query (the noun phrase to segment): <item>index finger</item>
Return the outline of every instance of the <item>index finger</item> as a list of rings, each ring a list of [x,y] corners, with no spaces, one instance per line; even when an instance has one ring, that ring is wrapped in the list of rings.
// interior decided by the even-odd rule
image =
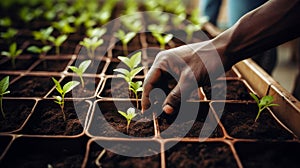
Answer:
[[[150,107],[151,103],[149,98],[150,92],[154,89],[155,85],[157,85],[160,79],[162,73],[160,69],[152,67],[146,76],[145,80],[144,80],[142,96],[142,100],[141,104],[142,108],[141,112],[144,113],[144,111],[148,109]]]

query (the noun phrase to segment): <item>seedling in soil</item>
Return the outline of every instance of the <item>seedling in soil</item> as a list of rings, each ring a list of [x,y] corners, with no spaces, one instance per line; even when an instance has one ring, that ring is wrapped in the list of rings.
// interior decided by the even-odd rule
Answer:
[[[14,68],[16,67],[15,62],[16,57],[18,57],[23,51],[22,49],[18,49],[17,46],[16,42],[12,43],[9,47],[9,51],[3,51],[2,50],[1,55],[9,57],[11,60],[12,67]]]
[[[127,122],[127,128],[126,126],[127,134],[128,134],[130,123],[133,118],[138,114],[136,113],[134,108],[130,107],[130,109],[129,107],[126,113],[122,111],[118,110],[118,111],[122,116],[126,118]]]
[[[15,36],[18,32],[19,31],[13,28],[8,28],[6,32],[1,32],[0,34],[1,38],[7,40],[5,41],[11,42]]]
[[[49,39],[49,41],[52,42],[55,47],[55,51],[57,55],[58,54],[59,56],[60,52],[60,47],[62,44],[68,37],[67,35],[61,35],[56,38],[54,36],[50,36]]]
[[[128,90],[133,92],[135,95],[137,107],[138,109],[138,97],[137,93],[141,91],[142,91],[142,82],[140,81],[134,82],[132,81],[137,74],[141,71],[142,71],[144,67],[140,67],[138,66],[141,62],[141,52],[137,52],[130,58],[123,56],[118,56],[118,60],[119,59],[130,69],[128,70],[123,68],[119,68],[112,70],[119,73],[120,74],[116,75],[122,78],[127,82],[129,86]]]
[[[56,100],[54,102],[60,105],[60,106],[63,116],[64,121],[66,121],[66,117],[64,111],[64,106],[65,100],[64,102],[65,94],[69,92],[73,89],[78,85],[81,83],[77,81],[71,81],[67,83],[62,87],[58,81],[54,78],[52,77],[53,82],[54,80],[56,90],[58,91],[60,95],[58,96],[54,96],[52,97]]]
[[[63,20],[57,21],[52,23],[52,26],[56,29],[62,34],[67,34],[74,33],[76,30],[76,28],[72,27],[69,22],[69,20],[65,19],[61,19]]]
[[[79,67],[73,66],[69,66],[69,68],[79,76],[81,81],[82,87],[83,89],[85,85],[82,75],[83,75],[83,74],[91,63],[91,60],[85,60],[87,61],[82,61],[84,62],[80,63]]]
[[[116,35],[114,36],[121,40],[123,48],[124,53],[127,57],[128,53],[128,49],[127,46],[128,42],[134,38],[136,34],[135,32],[130,32],[126,33],[122,30],[118,30],[114,35]]]
[[[86,33],[87,35],[87,37],[91,38],[96,37],[100,38],[106,33],[107,29],[105,28],[91,28],[89,29],[88,29]]]
[[[33,35],[35,40],[41,41],[44,45],[48,43],[47,42],[49,39],[51,35],[51,34],[53,31],[54,30],[53,27],[49,27],[45,29],[41,29],[38,31],[33,31],[32,34]]]
[[[34,45],[29,47],[28,46],[27,51],[34,53],[39,54],[39,56],[42,60],[44,58],[47,53],[52,47],[53,46],[46,45],[42,47],[34,46]],[[43,64],[44,68],[48,67],[46,65],[46,63],[44,60]]]
[[[3,97],[5,94],[9,94],[11,92],[7,90],[9,86],[9,76],[7,76],[3,78],[0,82],[0,105],[1,111],[3,118],[5,118],[5,114],[3,108],[3,100],[2,102]]]
[[[255,100],[257,104],[259,109],[258,108],[258,113],[255,119],[255,123],[259,117],[261,112],[268,107],[275,106],[280,106],[277,104],[273,104],[273,100],[274,100],[273,96],[268,95],[264,96],[260,99],[254,94],[252,93],[250,93],[250,96]]]
[[[165,49],[165,45],[173,38],[173,34],[165,34],[165,35],[158,33],[152,32],[152,34],[156,39],[158,41],[160,45],[160,49]]]
[[[141,21],[141,16],[137,14],[132,14],[134,15],[124,16],[126,17],[121,17],[122,24],[130,31],[132,32],[136,32],[136,33],[140,31],[143,27],[143,25]]]
[[[96,48],[102,45],[104,41],[102,40],[104,39],[99,39],[98,37],[94,37],[88,38],[87,37],[82,40],[84,41],[80,41],[80,45],[84,46],[87,49],[88,55],[90,58],[90,59],[94,60],[95,56],[95,52]]]
[[[200,26],[198,25],[191,24],[187,25],[184,29],[184,31],[185,31],[187,35],[186,40],[187,42],[191,41],[193,34],[195,31],[200,30]]]

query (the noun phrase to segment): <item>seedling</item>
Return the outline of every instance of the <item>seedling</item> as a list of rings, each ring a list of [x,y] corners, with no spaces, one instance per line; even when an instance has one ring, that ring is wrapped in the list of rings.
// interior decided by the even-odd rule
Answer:
[[[3,51],[2,50],[1,55],[9,57],[11,59],[12,67],[14,68],[16,67],[15,62],[16,57],[17,57],[24,51],[21,49],[17,49],[17,45],[15,41],[14,43],[12,43],[9,47],[9,51]]]
[[[42,46],[44,47],[40,47],[33,45],[29,47],[28,46],[27,51],[38,54],[40,54],[38,55],[42,58],[44,55],[48,54],[47,53],[52,47],[48,45]]]
[[[250,93],[250,95],[256,102],[259,109],[258,108],[258,113],[255,119],[255,123],[259,117],[261,112],[268,107],[275,106],[279,106],[278,104],[274,104],[272,103],[274,99],[273,96],[268,95],[264,96],[260,99],[254,94],[252,93]]]
[[[160,49],[165,49],[165,45],[173,38],[173,34],[165,34],[165,35],[158,33],[152,32],[152,34],[159,43],[160,45]]]
[[[52,26],[56,29],[62,34],[67,34],[74,33],[76,30],[76,28],[72,27],[67,19],[63,19],[59,21],[57,21],[52,23]]]
[[[87,49],[88,55],[90,58],[90,59],[94,60],[95,56],[95,52],[96,48],[102,45],[104,41],[102,40],[104,39],[99,39],[98,37],[94,37],[88,38],[87,37],[82,40],[84,41],[80,41],[80,45],[84,46]]]
[[[88,29],[86,35],[87,33],[87,37],[91,38],[96,37],[100,38],[106,33],[107,29],[105,28],[101,28],[97,27],[99,28],[92,28]]]
[[[121,40],[124,52],[124,53],[127,57],[128,53],[128,50],[127,45],[129,41],[135,37],[136,33],[134,32],[130,32],[126,33],[122,30],[121,29],[117,31],[114,35]]]
[[[48,41],[50,37],[52,32],[53,32],[53,27],[49,27],[45,29],[41,29],[38,31],[33,31],[32,34],[33,35],[35,40],[41,41],[44,45],[47,44],[47,40]]]
[[[85,85],[82,75],[83,75],[83,74],[91,63],[91,60],[87,60],[85,61],[84,61],[80,64],[78,68],[75,66],[69,66],[69,68],[79,76],[81,81],[82,87],[83,89]]]
[[[141,21],[140,15],[138,14],[133,14],[131,15],[127,15],[123,17],[121,17],[122,24],[130,31],[132,32],[136,32],[136,33],[140,31],[143,27],[143,25]]]
[[[7,90],[9,86],[9,76],[7,76],[3,78],[0,82],[0,105],[1,111],[3,118],[5,118],[5,114],[3,108],[3,100],[2,102],[3,97],[5,94],[9,94],[11,92]]]
[[[1,38],[7,40],[8,42],[12,42],[11,41],[15,36],[18,32],[19,31],[13,28],[8,28],[6,32],[1,32],[0,34]]]
[[[59,56],[60,52],[60,47],[62,44],[68,37],[67,35],[61,35],[56,38],[54,36],[50,36],[49,39],[49,41],[51,41],[55,47],[56,54],[58,54]]]
[[[137,107],[138,109],[138,96],[137,94],[138,92],[143,90],[142,87],[142,82],[140,81],[134,82],[132,81],[135,76],[141,71],[142,71],[144,67],[138,67],[138,66],[141,62],[141,52],[138,52],[135,54],[130,58],[123,56],[119,56],[118,59],[120,59],[129,69],[129,70],[122,68],[113,69],[115,70],[113,71],[120,73],[116,76],[118,76],[122,78],[127,82],[129,87],[128,90],[133,92],[135,95]]]
[[[187,25],[184,29],[184,31],[185,31],[187,35],[186,40],[187,42],[191,41],[192,37],[194,32],[200,29],[200,26],[198,25],[191,24]]]
[[[61,86],[59,82],[54,78],[52,76],[52,80],[54,81],[56,87],[55,87],[57,91],[58,91],[60,95],[58,96],[54,96],[52,97],[56,100],[54,102],[60,105],[61,111],[62,112],[64,121],[66,121],[66,117],[64,112],[64,108],[65,100],[64,102],[65,96],[65,94],[69,92],[73,89],[78,85],[81,83],[77,81],[71,81],[67,83],[62,87]]]
[[[128,135],[128,132],[131,120],[138,114],[136,113],[134,108],[130,107],[130,109],[129,107],[126,113],[122,111],[118,110],[118,111],[122,116],[126,118],[127,122],[127,128],[126,126],[127,133]]]
[[[172,17],[172,22],[174,25],[175,26],[179,26],[186,18],[186,14],[184,13],[180,13],[179,15],[175,16]]]

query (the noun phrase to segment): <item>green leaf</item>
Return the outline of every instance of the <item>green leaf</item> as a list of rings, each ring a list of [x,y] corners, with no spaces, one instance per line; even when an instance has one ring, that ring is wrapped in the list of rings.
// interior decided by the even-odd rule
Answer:
[[[31,46],[27,48],[27,51],[34,53],[41,53],[42,52],[40,48],[36,46]]]
[[[126,113],[122,111],[118,111],[121,115],[127,119],[127,114]]]
[[[60,96],[53,96],[53,98],[59,102],[63,101],[62,100],[62,97]]]
[[[0,82],[0,95],[7,94],[5,93],[8,88],[9,84],[9,76],[7,76],[3,78]]]
[[[17,48],[17,45],[14,41],[14,43],[10,45],[9,49],[10,53],[15,53],[15,52]]]
[[[128,58],[125,56],[118,56],[118,60],[119,59],[126,65],[131,69],[133,68],[133,65],[129,58]]]
[[[135,76],[141,71],[145,68],[143,67],[138,67],[134,69],[130,72],[130,76],[134,77]]]
[[[91,60],[86,60],[82,62],[79,66],[79,68],[82,74],[83,74],[91,63]]]
[[[138,66],[141,62],[141,57],[142,53],[140,52],[139,52],[135,53],[135,54],[131,56],[130,61],[132,65],[132,68],[134,68]]]
[[[120,68],[112,70],[115,72],[118,72],[126,76],[127,76],[131,73],[129,71],[123,68]]]
[[[66,40],[68,36],[66,35],[61,35],[57,37],[55,44],[59,46],[60,45]]]
[[[138,114],[135,113],[135,109],[131,107],[129,109],[128,107],[127,114],[127,119],[131,120],[132,119]]]
[[[56,89],[61,95],[63,92],[63,90],[59,82],[53,77],[52,78],[53,82],[54,81],[56,88]]]
[[[126,44],[132,39],[135,37],[136,33],[134,32],[130,32],[126,34],[125,37],[122,41]]]
[[[78,85],[81,83],[77,81],[71,81],[67,83],[63,86],[63,92],[66,93],[70,92],[70,91]]]
[[[70,69],[77,74],[80,74],[80,72],[79,68],[78,68],[74,66],[69,66],[69,70]]]
[[[164,43],[168,43],[173,37],[173,34],[168,34],[164,36]]]
[[[254,94],[253,93],[249,93],[251,97],[255,100],[258,105],[259,103],[260,102],[258,97]]]
[[[265,96],[261,99],[260,104],[260,105],[264,106],[272,103],[273,101],[273,97],[271,96],[267,96],[269,95]]]

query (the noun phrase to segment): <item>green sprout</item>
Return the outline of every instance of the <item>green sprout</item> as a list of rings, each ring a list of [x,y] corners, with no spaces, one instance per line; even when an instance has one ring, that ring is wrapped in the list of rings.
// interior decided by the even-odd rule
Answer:
[[[95,56],[95,52],[96,48],[102,45],[104,41],[102,40],[104,39],[99,39],[98,37],[94,37],[88,38],[86,37],[82,40],[84,41],[80,41],[80,45],[84,46],[87,49],[88,55],[90,58],[90,59],[94,60]]]
[[[188,42],[191,41],[193,34],[195,31],[200,30],[200,26],[198,25],[191,24],[187,25],[184,29],[184,31],[185,31],[187,35],[186,39]]]
[[[159,43],[160,45],[160,49],[165,49],[165,45],[173,38],[173,34],[167,34],[163,35],[159,33],[152,32],[152,34],[156,39]]]
[[[186,14],[184,13],[180,13],[179,15],[172,17],[172,22],[174,25],[175,26],[179,26],[186,18]]]
[[[134,14],[130,15],[126,15],[125,17],[121,17],[121,21],[122,23],[129,31],[134,32],[139,32],[143,27],[143,25],[141,21],[141,16],[138,14]]]
[[[49,27],[45,29],[41,29],[38,31],[33,31],[32,34],[33,35],[35,40],[41,41],[43,44],[47,44],[47,40],[48,41],[50,37],[52,32],[53,32],[53,27]]]
[[[130,69],[128,70],[123,68],[119,68],[112,70],[119,73],[120,74],[116,75],[122,78],[127,82],[129,87],[128,90],[133,92],[135,95],[137,107],[138,109],[138,92],[143,91],[142,86],[142,81],[133,82],[134,77],[141,71],[142,71],[144,67],[140,67],[138,66],[141,62],[141,52],[137,52],[130,58],[123,56],[118,56],[118,60],[119,59]]]
[[[280,106],[277,104],[272,103],[274,99],[273,96],[268,96],[270,95],[263,96],[260,100],[255,94],[251,93],[250,92],[250,96],[255,100],[257,104],[259,109],[258,108],[258,113],[255,119],[255,123],[259,117],[261,112],[268,107],[275,106]]]
[[[5,18],[1,18],[0,21],[0,26],[5,27],[10,27],[12,25],[12,21],[11,18],[7,17],[3,17]]]
[[[1,55],[9,57],[11,59],[12,67],[14,68],[16,67],[15,62],[16,57],[18,57],[23,51],[22,49],[18,49],[17,46],[16,42],[12,43],[9,47],[9,51],[3,51],[2,50]]]
[[[107,29],[106,28],[102,28],[96,27],[98,28],[92,28],[88,29],[86,33],[87,37],[91,38],[96,37],[100,38],[106,33]]]
[[[49,38],[49,42],[50,41],[54,44],[56,53],[57,54],[59,55],[60,53],[60,47],[65,40],[67,40],[68,36],[66,35],[61,35],[56,38],[54,36],[50,36]]]
[[[127,49],[128,42],[134,38],[136,34],[135,32],[130,32],[126,33],[122,30],[118,30],[114,35],[116,35],[114,36],[121,40],[123,47],[124,53],[127,57],[128,53],[128,47]]]
[[[13,28],[8,28],[6,32],[1,32],[0,35],[1,38],[6,40],[10,42],[15,36],[18,32],[19,31]]]
[[[118,110],[118,111],[122,116],[126,118],[127,122],[127,126],[126,129],[128,134],[128,132],[131,120],[138,114],[136,113],[134,108],[130,107],[130,109],[129,107],[126,114],[125,112]]]
[[[83,74],[91,63],[91,60],[88,60],[84,61],[81,63],[80,64],[78,67],[74,66],[69,66],[69,68],[79,76],[81,81],[82,87],[83,88],[84,88],[85,84],[82,76]]]
[[[75,28],[70,25],[70,21],[66,19],[61,19],[63,20],[53,22],[52,25],[55,29],[56,29],[62,34],[67,34],[74,33],[76,30],[76,28]]]
[[[44,47],[40,47],[33,45],[31,47],[30,45],[27,49],[27,51],[34,53],[39,54],[41,58],[49,52],[49,51],[52,47],[48,45],[42,46]]]
[[[3,78],[0,82],[0,107],[3,118],[5,118],[5,114],[3,108],[3,104],[2,100],[4,95],[7,94],[8,94],[11,92],[7,90],[9,86],[9,76],[7,76]]]
[[[64,102],[65,94],[69,92],[73,89],[78,85],[81,83],[77,81],[71,81],[67,83],[62,87],[58,81],[54,78],[52,76],[52,80],[54,81],[56,87],[55,87],[57,91],[58,91],[60,95],[58,96],[54,96],[52,97],[56,100],[54,102],[60,105],[60,106],[63,116],[64,121],[66,121],[66,117],[64,112],[64,108],[65,100]]]

